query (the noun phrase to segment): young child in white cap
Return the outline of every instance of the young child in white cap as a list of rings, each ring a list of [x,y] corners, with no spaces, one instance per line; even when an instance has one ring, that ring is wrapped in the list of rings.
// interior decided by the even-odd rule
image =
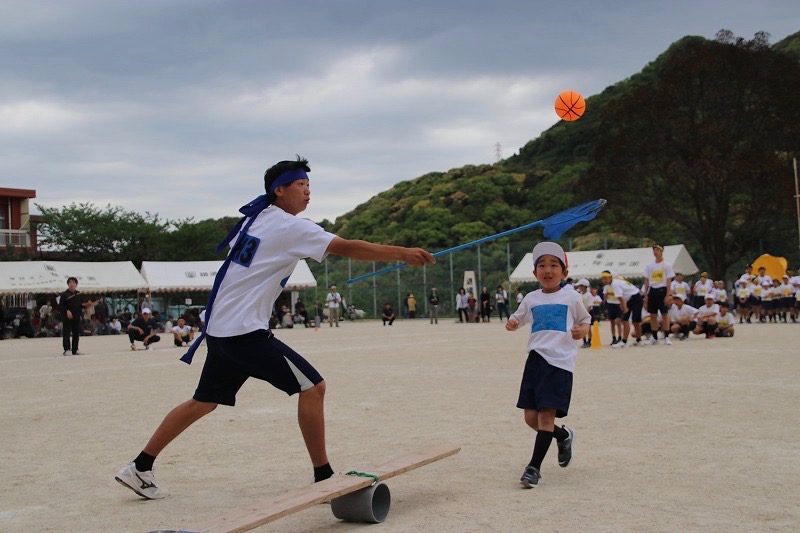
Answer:
[[[567,276],[568,259],[561,246],[552,242],[541,242],[533,248],[534,275],[542,288],[526,294],[516,311],[506,323],[506,330],[514,331],[521,325],[531,322],[530,334],[527,347],[529,353],[524,370],[517,407],[523,409],[525,422],[537,432],[532,457],[519,482],[526,488],[536,487],[541,477],[539,469],[554,437],[557,441],[559,466],[566,467],[570,464],[575,433],[567,426],[555,427],[555,418],[567,417],[571,395],[577,352],[576,341],[586,336],[590,329],[591,318],[578,293],[573,290],[562,290],[561,283]]]

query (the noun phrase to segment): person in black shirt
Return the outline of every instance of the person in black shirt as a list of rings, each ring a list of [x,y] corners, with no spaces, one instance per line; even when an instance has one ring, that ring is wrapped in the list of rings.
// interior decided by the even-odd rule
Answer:
[[[62,327],[63,355],[80,355],[78,348],[80,333],[81,316],[83,311],[81,294],[77,290],[78,280],[74,277],[69,277],[67,281],[68,289],[61,294],[59,300],[59,307],[63,323]]]
[[[143,341],[144,345],[147,350],[152,350],[152,344],[160,341],[160,337],[155,333],[158,331],[156,320],[151,316],[151,312],[149,308],[142,308],[142,314],[131,322],[127,329],[132,351],[136,351],[135,341]]]
[[[382,315],[383,325],[385,326],[387,321],[391,327],[396,317],[395,313],[392,307],[391,303],[387,302],[384,307]]]

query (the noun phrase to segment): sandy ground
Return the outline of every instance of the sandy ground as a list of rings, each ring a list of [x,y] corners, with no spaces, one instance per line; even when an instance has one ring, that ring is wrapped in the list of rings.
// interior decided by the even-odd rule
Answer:
[[[554,445],[543,464],[541,485],[524,491],[517,482],[532,450],[533,435],[514,406],[525,355],[526,333],[507,333],[499,323],[462,325],[443,319],[437,327],[419,319],[386,326],[367,320],[319,330],[279,330],[277,335],[311,360],[327,379],[328,450],[335,470],[363,469],[432,442],[462,446],[460,454],[387,481],[392,493],[392,508],[383,525],[340,523],[323,504],[261,527],[259,531],[502,531],[796,531],[800,525],[800,415],[800,325],[741,325],[735,339],[692,339],[669,347],[581,350],[568,424],[576,430],[575,457],[568,469],[558,468]],[[117,470],[136,455],[168,409],[192,395],[205,355],[205,348],[191,367],[177,361],[181,351],[164,342],[153,352],[130,352],[125,337],[93,337],[81,339],[82,357],[62,357],[59,339],[0,341],[0,531],[139,532],[192,527],[227,511],[262,501],[311,482],[310,465],[296,423],[296,400],[253,379],[241,390],[236,408],[220,408],[187,431],[164,452],[156,464],[157,479],[172,492],[165,500],[145,502],[113,481]]]

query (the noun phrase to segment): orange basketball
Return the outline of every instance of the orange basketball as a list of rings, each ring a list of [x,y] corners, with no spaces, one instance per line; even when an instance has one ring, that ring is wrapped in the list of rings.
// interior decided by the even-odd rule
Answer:
[[[566,90],[559,94],[555,101],[554,106],[556,112],[560,118],[566,121],[573,121],[579,119],[585,111],[586,106],[584,98],[578,92],[570,90]]]

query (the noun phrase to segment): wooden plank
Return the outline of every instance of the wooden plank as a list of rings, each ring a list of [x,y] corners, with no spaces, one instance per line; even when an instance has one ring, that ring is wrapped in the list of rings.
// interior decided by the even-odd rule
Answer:
[[[245,532],[288,515],[369,486],[374,482],[372,478],[339,474],[328,479],[288,492],[278,497],[259,504],[246,507],[217,518],[191,530],[204,533],[234,533]],[[403,455],[372,468],[358,470],[377,475],[382,481],[458,453],[460,448],[439,445],[428,447]]]

